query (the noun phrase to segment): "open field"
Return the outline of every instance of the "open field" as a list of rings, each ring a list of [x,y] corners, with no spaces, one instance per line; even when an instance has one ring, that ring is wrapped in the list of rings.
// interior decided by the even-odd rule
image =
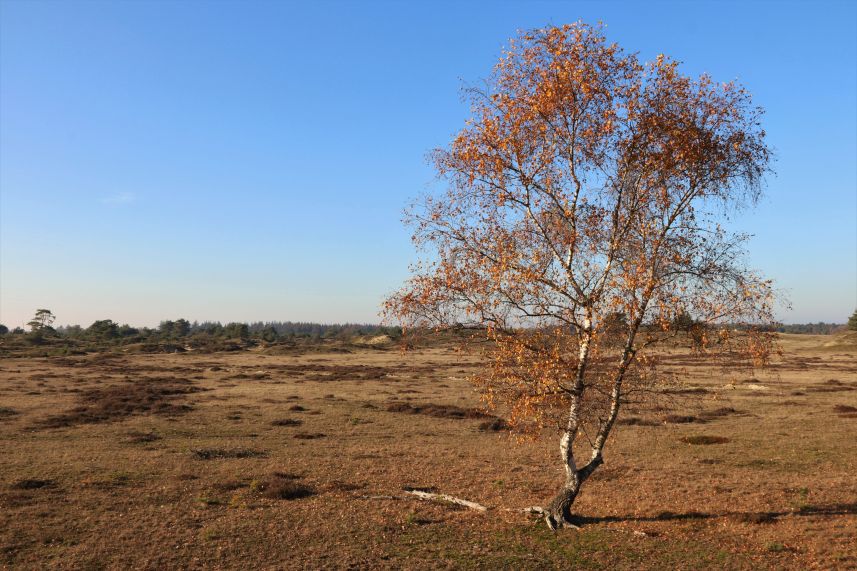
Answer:
[[[540,520],[514,510],[548,501],[561,483],[556,437],[547,435],[535,443],[517,444],[502,431],[502,423],[479,413],[477,397],[465,378],[478,359],[441,346],[404,353],[392,348],[302,352],[264,350],[207,354],[95,354],[68,357],[3,359],[0,372],[0,567],[89,569],[248,568],[604,568],[632,569],[857,568],[857,344],[843,337],[783,335],[784,357],[763,377],[727,373],[677,354],[674,366],[687,367],[686,384],[694,397],[681,409],[627,415],[606,450],[606,462],[585,486],[574,510],[588,518],[581,531],[551,532]],[[408,486],[429,489],[488,505],[487,514],[405,495]]]

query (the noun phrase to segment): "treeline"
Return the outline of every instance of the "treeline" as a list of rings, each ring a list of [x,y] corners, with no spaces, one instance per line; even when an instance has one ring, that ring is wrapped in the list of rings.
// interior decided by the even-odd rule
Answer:
[[[777,332],[795,334],[821,334],[825,335],[840,332],[846,330],[846,325],[833,323],[817,322],[819,323],[795,324],[779,324],[775,329]]]
[[[11,331],[0,323],[0,343],[6,348],[32,346],[44,346],[68,349],[94,350],[108,346],[123,346],[137,344],[144,350],[180,350],[185,347],[217,349],[235,349],[261,343],[308,343],[327,340],[350,342],[356,340],[363,342],[382,335],[396,341],[402,337],[402,328],[370,324],[324,324],[308,322],[275,321],[237,322],[223,323],[216,321],[191,322],[183,318],[162,321],[157,328],[135,327],[108,319],[98,320],[86,327],[78,325],[54,326],[55,316],[49,309],[38,309],[26,329],[18,327]],[[831,334],[849,329],[857,331],[857,310],[846,325],[822,322],[805,324],[779,324],[771,329],[784,333],[811,334]],[[674,326],[680,329],[688,329],[695,323],[690,315],[682,314],[676,317]],[[612,318],[618,326],[624,323],[625,316],[618,314]]]
[[[248,323],[229,323],[224,326],[219,322],[196,322],[190,323],[190,334],[201,333],[217,335],[237,332],[254,337],[298,337],[321,338],[331,337],[344,338],[369,335],[387,335],[393,337],[401,336],[401,327],[390,327],[373,324],[324,324],[309,322],[274,321],[266,322],[259,321]],[[161,327],[169,327],[170,322],[162,322]]]
[[[401,328],[369,324],[325,324],[306,322],[231,322],[224,324],[218,321],[190,322],[184,319],[162,321],[157,328],[135,328],[128,325],[121,325],[111,320],[99,320],[86,328],[76,325],[56,327],[55,331],[58,335],[72,337],[85,337],[102,339],[141,338],[154,338],[172,340],[203,336],[233,339],[259,339],[267,341],[275,341],[282,338],[311,338],[315,339],[330,338],[348,339],[359,336],[382,335],[397,337],[401,335]]]
[[[401,338],[401,328],[369,324],[325,324],[306,322],[275,321],[265,322],[260,321],[248,323],[232,322],[224,324],[215,321],[191,322],[183,318],[162,321],[157,328],[135,327],[108,319],[98,320],[86,327],[76,325],[54,326],[55,317],[49,309],[39,309],[32,320],[27,324],[28,330],[19,327],[11,331],[6,327],[0,324],[0,336],[31,345],[56,345],[64,342],[97,343],[102,345],[149,344],[163,343],[197,345],[209,345],[213,342],[229,340],[247,343],[305,340],[311,341],[333,339],[348,341],[358,338],[385,336],[395,339]]]

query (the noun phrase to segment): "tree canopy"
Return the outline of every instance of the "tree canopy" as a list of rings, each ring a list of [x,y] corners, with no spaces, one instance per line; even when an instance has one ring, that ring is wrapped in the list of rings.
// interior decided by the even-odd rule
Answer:
[[[434,166],[448,185],[442,196],[426,196],[409,211],[407,219],[414,229],[414,240],[427,254],[405,286],[386,301],[387,316],[409,327],[465,326],[487,333],[490,365],[473,379],[489,405],[508,407],[513,428],[531,432],[554,426],[562,432],[561,449],[567,477],[562,493],[550,504],[550,525],[566,524],[579,486],[603,461],[601,453],[622,403],[657,379],[650,351],[680,332],[688,333],[696,349],[746,356],[748,362],[765,363],[771,348],[772,284],[744,266],[742,244],[747,237],[730,233],[718,223],[725,212],[756,203],[771,157],[760,122],[762,112],[738,83],[718,83],[705,75],[693,79],[680,73],[677,62],[663,55],[648,63],[606,41],[601,28],[579,23],[525,32],[512,42],[483,88],[467,89],[473,115],[448,147],[433,152]],[[573,446],[585,430],[590,446],[588,462],[578,469]],[[735,334],[733,324],[745,324],[742,334]]]

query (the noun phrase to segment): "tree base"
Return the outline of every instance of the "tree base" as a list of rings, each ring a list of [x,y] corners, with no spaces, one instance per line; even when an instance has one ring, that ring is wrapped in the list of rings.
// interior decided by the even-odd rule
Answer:
[[[564,488],[551,502],[547,507],[546,512],[545,520],[548,526],[554,531],[561,528],[580,529],[579,522],[571,513],[570,509],[576,497],[578,490],[571,488]]]
[[[565,520],[558,520],[553,514],[548,514],[545,518],[546,523],[552,531],[556,531],[561,528],[566,529],[570,529],[578,531],[582,528],[580,526]]]

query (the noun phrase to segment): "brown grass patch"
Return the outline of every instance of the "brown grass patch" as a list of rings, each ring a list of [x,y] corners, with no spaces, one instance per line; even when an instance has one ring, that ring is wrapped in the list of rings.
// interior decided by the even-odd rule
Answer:
[[[312,433],[300,432],[302,433],[297,433],[292,437],[296,439],[307,440],[325,438],[327,435],[323,433]]]
[[[20,414],[16,410],[10,407],[0,406],[0,419],[11,417]]]
[[[627,474],[632,471],[632,468],[628,466],[610,466],[601,468],[593,472],[592,478],[596,481],[611,481],[619,479],[623,477]]]
[[[134,415],[151,414],[166,416],[182,414],[192,409],[191,405],[184,403],[175,403],[182,396],[203,390],[188,380],[173,378],[150,378],[103,388],[92,389],[81,393],[80,399],[82,404],[64,413],[48,417],[36,425],[42,428],[55,428],[115,421]]]
[[[306,364],[294,364],[272,365],[270,369],[279,373],[287,375],[300,375],[303,380],[323,382],[332,381],[355,380],[377,380],[385,377],[391,372],[388,368],[370,365],[325,365],[317,363],[310,363]],[[249,377],[245,374],[244,378]]]
[[[16,490],[33,490],[45,488],[51,488],[57,485],[56,481],[49,479],[22,479],[12,484],[9,488]]]
[[[776,522],[776,517],[774,514],[765,512],[758,512],[756,513],[746,513],[736,514],[735,519],[740,522],[754,524],[764,524]]]
[[[420,414],[440,418],[466,419],[493,418],[492,416],[477,409],[471,408],[464,408],[453,405],[427,404],[421,404],[415,405],[405,402],[395,401],[389,403],[385,409],[389,412],[394,412],[412,414]]]
[[[857,413],[857,407],[845,405],[838,404],[833,407],[834,412],[839,413]]]
[[[725,437],[705,435],[696,435],[694,436],[688,436],[680,439],[682,442],[693,445],[709,445],[725,443],[731,441]]]
[[[246,482],[239,480],[226,480],[228,481],[220,482],[214,485],[214,488],[219,491],[226,492],[234,491],[238,489],[246,488],[250,486],[250,484]]]
[[[507,422],[503,419],[499,418],[495,418],[490,420],[487,420],[479,424],[478,429],[482,431],[492,431],[497,432],[511,429]]]
[[[363,488],[365,486],[362,484],[357,484],[335,480],[328,483],[324,487],[327,491],[338,492],[345,492],[358,490]]]
[[[807,391],[818,392],[844,392],[857,390],[857,387],[850,386],[836,379],[830,379],[825,381],[822,386],[813,386],[806,389]]]
[[[141,432],[133,431],[128,433],[128,437],[127,441],[131,443],[149,443],[163,439],[163,437],[153,432]]]
[[[381,379],[387,376],[389,372],[386,368],[380,367],[356,365],[357,366],[338,366],[320,367],[320,371],[316,374],[308,375],[304,379],[311,381],[322,381],[365,380],[376,380]]]
[[[702,419],[709,420],[731,415],[743,414],[732,407],[721,407],[716,409],[701,412],[698,416]]]
[[[628,416],[630,417],[618,418],[616,422],[617,425],[634,426],[660,426],[661,423],[655,420],[651,419],[634,416]]]
[[[666,394],[686,395],[701,394],[708,394],[710,390],[700,387],[690,387],[686,388],[667,389],[663,391]]]
[[[201,460],[220,459],[233,459],[256,458],[263,458],[268,456],[268,452],[254,449],[242,448],[227,449],[219,448],[204,448],[191,450],[192,455],[196,458]]]
[[[255,488],[264,496],[271,499],[284,500],[293,500],[308,497],[316,494],[316,491],[311,487],[296,481],[299,477],[288,474],[278,473],[274,473],[269,477],[262,481],[256,484]]]
[[[303,424],[303,421],[298,419],[285,418],[283,419],[278,419],[271,422],[271,426],[297,426]]]
[[[690,415],[684,415],[670,414],[663,417],[663,422],[669,424],[678,424],[701,423],[705,423],[707,420]]]

